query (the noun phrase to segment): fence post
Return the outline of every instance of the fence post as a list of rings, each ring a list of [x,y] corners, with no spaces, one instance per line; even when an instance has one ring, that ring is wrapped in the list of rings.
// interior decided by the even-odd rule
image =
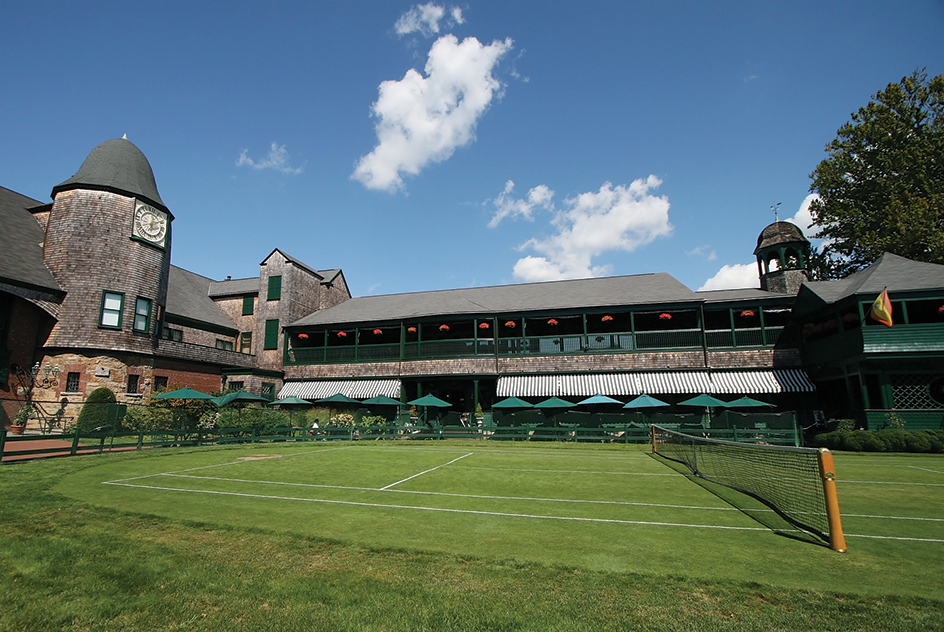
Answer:
[[[143,428],[139,429],[137,445],[136,446],[136,450],[140,451],[142,449],[143,443],[144,432]]]
[[[79,443],[80,435],[81,431],[77,425],[76,427],[70,454],[72,456],[76,455]]]
[[[5,447],[6,430],[0,427],[0,462],[2,462],[3,455]]]

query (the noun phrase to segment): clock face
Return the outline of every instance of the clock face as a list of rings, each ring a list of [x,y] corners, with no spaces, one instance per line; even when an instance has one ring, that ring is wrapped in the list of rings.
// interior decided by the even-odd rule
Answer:
[[[133,236],[159,246],[164,247],[167,234],[167,215],[161,211],[149,205],[136,201],[136,205],[134,219]]]

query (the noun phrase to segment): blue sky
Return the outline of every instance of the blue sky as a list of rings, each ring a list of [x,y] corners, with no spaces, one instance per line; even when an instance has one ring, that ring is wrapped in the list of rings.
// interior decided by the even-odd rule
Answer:
[[[0,185],[46,202],[52,187],[72,176],[95,145],[124,134],[149,157],[162,198],[174,214],[173,263],[215,279],[255,276],[262,259],[277,247],[316,268],[342,268],[355,296],[490,285],[581,276],[668,272],[693,289],[755,283],[752,251],[777,202],[781,220],[803,214],[812,172],[839,127],[878,90],[922,67],[931,75],[944,73],[944,3],[935,2],[480,2],[412,4],[407,2],[62,2],[41,1],[6,5],[0,59],[3,81],[0,127]]]

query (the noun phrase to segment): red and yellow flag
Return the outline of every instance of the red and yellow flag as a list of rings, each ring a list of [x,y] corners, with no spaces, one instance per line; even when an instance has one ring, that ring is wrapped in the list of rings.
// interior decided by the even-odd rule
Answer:
[[[889,295],[886,288],[882,292],[874,301],[869,314],[872,319],[889,327],[893,326],[892,307]]]

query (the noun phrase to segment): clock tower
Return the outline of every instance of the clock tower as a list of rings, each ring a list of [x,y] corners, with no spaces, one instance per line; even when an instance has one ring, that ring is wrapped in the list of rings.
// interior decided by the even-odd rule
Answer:
[[[116,350],[145,355],[152,355],[160,337],[160,321],[166,304],[170,259],[172,215],[160,197],[149,162],[141,151],[126,138],[105,141],[93,149],[74,176],[54,187],[44,243],[44,262],[66,294],[59,310],[59,317],[44,347],[50,350],[57,347]]]

